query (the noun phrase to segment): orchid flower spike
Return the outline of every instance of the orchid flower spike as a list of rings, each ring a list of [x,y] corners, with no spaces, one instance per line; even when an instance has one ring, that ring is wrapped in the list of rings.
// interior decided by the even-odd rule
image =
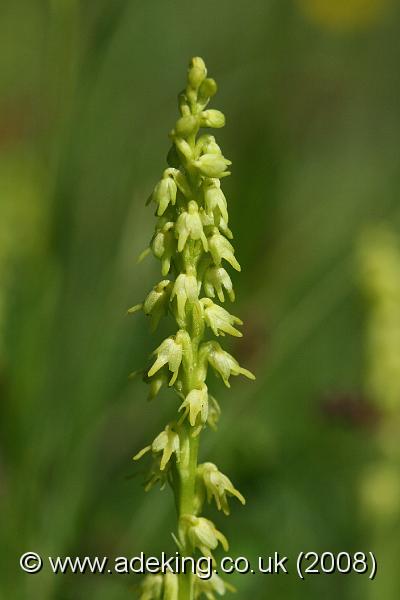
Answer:
[[[176,415],[152,441],[133,457],[136,461],[149,452],[152,459],[145,485],[146,491],[158,485],[162,488],[169,484],[173,492],[178,515],[177,532],[173,536],[180,553],[194,558],[198,552],[210,558],[219,545],[228,551],[228,541],[210,520],[201,515],[206,500],[215,502],[217,509],[229,515],[229,498],[234,497],[244,505],[245,499],[213,462],[198,463],[198,446],[205,428],[216,429],[221,413],[220,405],[208,389],[207,379],[210,369],[230,388],[230,376],[242,375],[252,380],[255,376],[246,369],[215,340],[228,335],[240,338],[242,321],[220,305],[228,298],[232,302],[236,299],[229,269],[241,270],[232,241],[233,235],[229,227],[229,203],[222,189],[221,180],[228,175],[231,162],[224,155],[212,131],[225,126],[225,115],[219,110],[208,106],[218,90],[216,82],[209,76],[203,59],[195,56],[189,63],[186,86],[178,95],[179,114],[169,133],[171,146],[167,155],[167,165],[148,199],[155,205],[156,223],[148,248],[141,254],[141,259],[150,254],[160,261],[162,279],[148,294],[143,302],[132,307],[128,312],[141,312],[149,316],[153,330],[163,321],[173,324],[151,355],[151,364],[141,372],[143,379],[149,386],[149,399],[155,399],[153,407],[172,391],[174,395]],[[195,600],[202,597],[212,600],[234,589],[215,574],[207,581],[200,578],[198,573],[155,573],[145,577],[140,586],[140,600]]]

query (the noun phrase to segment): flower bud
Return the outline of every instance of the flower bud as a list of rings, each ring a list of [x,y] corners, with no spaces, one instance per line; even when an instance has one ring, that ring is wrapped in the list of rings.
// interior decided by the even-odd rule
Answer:
[[[182,92],[178,94],[178,106],[182,116],[187,116],[191,114],[187,96],[184,90]]]
[[[221,128],[225,126],[225,115],[221,111],[213,109],[209,109],[200,113],[200,126],[202,127]]]
[[[204,147],[204,154],[210,154],[215,155],[222,156],[222,152],[220,147],[216,142],[214,137],[213,136],[209,136],[210,138],[206,145]]]
[[[222,152],[221,149],[215,140],[215,137],[209,134],[205,134],[200,136],[197,141],[195,147],[195,153],[197,157],[203,154],[211,154],[215,155],[222,156]],[[219,181],[218,179],[214,181]]]
[[[188,84],[192,89],[197,90],[201,85],[205,79],[207,75],[207,70],[204,62],[202,58],[198,57],[193,57],[189,64],[188,75]]]
[[[192,115],[188,115],[180,118],[176,123],[174,131],[175,135],[183,137],[187,137],[195,132],[199,125],[199,121],[197,117]]]
[[[193,162],[194,166],[199,170],[202,175],[213,178],[219,178],[225,173],[227,168],[232,162],[222,156],[217,155],[208,153],[209,154],[204,154],[199,158]]]
[[[191,148],[187,141],[180,137],[175,137],[174,140],[175,145],[177,149],[182,155],[182,156],[188,160],[191,160],[193,156],[193,153]]]
[[[217,85],[214,79],[210,78],[206,78],[200,86],[198,95],[201,102],[207,101],[216,94],[217,90]]]

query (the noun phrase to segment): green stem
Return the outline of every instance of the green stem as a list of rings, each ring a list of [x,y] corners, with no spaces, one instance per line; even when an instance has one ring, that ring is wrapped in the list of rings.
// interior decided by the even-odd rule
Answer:
[[[181,457],[180,462],[177,466],[177,470],[179,479],[179,490],[177,506],[178,518],[178,523],[182,515],[196,513],[195,498],[195,491],[199,437],[200,436],[192,437],[190,427],[184,424],[181,430]],[[188,572],[179,574],[179,600],[192,600],[194,596],[193,591],[193,574],[189,569]],[[190,557],[193,553],[193,548],[187,546],[182,549],[182,555]]]
[[[180,461],[176,466],[178,481],[177,489],[175,489],[179,529],[180,518],[184,515],[196,515],[198,511],[196,504],[196,478],[198,462],[199,435],[192,436],[193,428],[186,422],[181,425],[180,432]],[[184,391],[185,396],[198,385],[197,360],[198,348],[200,339],[198,333],[191,331],[193,363],[189,369],[184,374]],[[194,600],[194,576],[189,568],[186,573],[179,573],[179,600]],[[195,249],[196,243],[192,241],[187,246],[188,254],[183,254],[183,261],[185,268],[185,272],[197,276],[196,269],[197,261]],[[191,171],[190,165],[186,164],[188,180],[193,192],[193,198],[197,199],[198,175]],[[182,556],[193,556],[194,550],[187,541],[182,550]],[[194,150],[198,128],[187,140],[193,152]]]
[[[193,436],[193,429],[187,422],[183,422],[180,428],[180,461],[177,465],[178,482],[177,491],[177,497],[178,529],[180,520],[183,515],[196,515],[198,508],[196,505],[196,479],[198,459],[199,435]],[[198,385],[197,361],[198,347],[199,340],[192,331],[191,339],[192,353],[193,361],[189,368],[185,369],[183,380],[184,387],[183,391],[185,396]],[[186,573],[179,573],[179,600],[193,600],[194,596],[194,576],[189,568]],[[187,541],[186,544],[182,549],[182,556],[193,556],[194,550]],[[190,271],[196,274],[195,262],[191,256],[186,266],[188,272]]]
[[[176,465],[178,478],[177,495],[177,506],[178,526],[183,515],[193,515],[197,513],[196,498],[196,478],[198,459],[199,435],[192,437],[193,428],[185,421],[180,428],[180,462]],[[193,363],[190,369],[185,372],[184,381],[184,392],[186,396],[197,384],[197,374],[196,370],[197,362],[197,358],[198,340],[192,338],[192,343]],[[192,573],[189,569],[186,573],[179,573],[179,600],[193,600],[194,596],[194,578]],[[183,556],[193,556],[193,549],[187,542],[182,551]]]

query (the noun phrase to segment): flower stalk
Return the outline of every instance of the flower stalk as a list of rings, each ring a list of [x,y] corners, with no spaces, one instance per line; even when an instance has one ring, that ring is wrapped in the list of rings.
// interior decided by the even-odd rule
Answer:
[[[229,266],[241,271],[230,240],[233,236],[229,228],[228,204],[221,187],[221,179],[229,175],[230,161],[223,156],[214,136],[200,132],[201,128],[219,128],[225,126],[225,116],[218,110],[206,108],[218,89],[215,81],[207,76],[207,70],[203,60],[197,56],[190,61],[186,88],[178,97],[180,116],[170,134],[172,145],[167,158],[168,166],[147,202],[155,204],[156,226],[149,249],[161,263],[162,279],[150,292],[144,302],[133,307],[129,312],[143,311],[155,329],[163,316],[171,314],[178,329],[158,345],[143,378],[150,386],[149,398],[153,399],[165,384],[177,395],[176,416],[155,439],[135,456],[136,461],[149,452],[152,456],[152,466],[146,484],[146,491],[158,482],[163,486],[167,481],[173,490],[178,518],[177,534],[174,538],[182,555],[195,557],[198,552],[209,557],[220,544],[227,551],[229,542],[211,521],[201,516],[204,503],[214,501],[218,509],[229,515],[228,497],[236,497],[243,505],[246,501],[229,479],[212,463],[198,464],[199,436],[208,425],[215,430],[220,413],[219,403],[209,393],[206,382],[209,368],[229,387],[230,375],[241,375],[254,380],[254,375],[243,367],[211,337],[229,336],[242,337],[238,328],[243,322],[217,303],[235,299],[231,278],[224,267]],[[141,585],[141,600],[192,600],[204,596],[210,600],[232,588],[215,575],[206,584],[194,572],[182,574],[148,575]]]

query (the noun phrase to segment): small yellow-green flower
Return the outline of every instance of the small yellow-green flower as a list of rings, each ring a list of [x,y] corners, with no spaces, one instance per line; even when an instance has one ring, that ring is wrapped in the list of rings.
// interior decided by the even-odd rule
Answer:
[[[226,291],[232,303],[234,302],[235,296],[231,279],[226,270],[222,267],[211,266],[206,270],[203,283],[204,287],[204,291],[209,298],[214,298],[216,294],[220,302],[224,302],[225,300],[224,290]]]
[[[229,174],[227,171],[227,167],[231,165],[231,161],[220,155],[215,154],[211,153],[201,155],[197,160],[193,161],[193,165],[197,168],[202,175],[213,178],[220,178]]]
[[[204,556],[212,556],[211,551],[216,549],[219,543],[220,543],[225,551],[228,551],[229,546],[226,537],[219,531],[216,528],[212,521],[202,517],[197,517],[193,515],[183,515],[180,520],[180,530],[183,544],[186,537],[191,546],[200,550]]]
[[[134,456],[134,460],[138,460],[150,450],[156,454],[162,452],[162,455],[160,465],[160,471],[164,470],[172,455],[175,454],[178,463],[180,459],[180,442],[178,433],[173,429],[173,425],[168,424],[162,432],[154,439],[152,443],[141,450]]]
[[[181,319],[185,319],[185,308],[187,301],[194,302],[198,297],[198,281],[194,275],[181,273],[176,279],[172,289],[171,300],[173,300],[176,296],[177,302],[178,315]]]
[[[168,385],[168,371],[166,367],[163,367],[150,377],[148,375],[146,372],[143,375],[143,380],[149,384],[149,389],[148,400],[153,400],[159,393],[161,389],[164,385]]]
[[[208,390],[206,385],[203,383],[199,389],[196,388],[190,391],[178,410],[184,410],[184,417],[188,416],[190,424],[193,428],[200,426],[200,429],[207,422],[208,414]],[[199,429],[195,429],[195,433],[199,433]]]
[[[227,238],[220,234],[216,227],[212,236],[208,239],[209,248],[213,261],[216,266],[220,266],[223,259],[227,261],[235,270],[240,271],[241,269],[240,265],[234,255],[234,249],[232,245]]]
[[[157,327],[161,318],[167,314],[171,292],[171,282],[168,280],[162,280],[150,292],[143,303],[134,306],[128,310],[128,313],[133,313],[143,309],[144,314],[151,317],[152,330],[154,331]]]
[[[229,379],[231,375],[236,376],[241,374],[250,379],[255,379],[255,376],[248,370],[241,367],[234,357],[222,349],[218,343],[213,341],[203,344],[201,351],[202,356],[205,356],[208,362],[215,371],[217,375],[221,376],[224,383],[227,387],[230,387]]]
[[[177,186],[174,180],[170,175],[167,169],[163,175],[163,177],[160,181],[156,186],[153,192],[153,198],[158,207],[157,209],[157,213],[160,217],[164,214],[169,204],[175,205],[176,199],[177,190]]]
[[[148,574],[143,579],[140,586],[140,600],[178,600],[178,578],[176,574],[169,571],[166,573]]]
[[[182,252],[183,249],[188,239],[189,238],[195,241],[197,240],[201,240],[204,250],[208,251],[208,243],[204,231],[197,203],[193,200],[191,200],[188,205],[188,210],[181,213],[178,218],[175,229],[178,240],[178,252]]]
[[[168,571],[164,576],[164,595],[163,600],[178,600],[178,594],[179,590],[178,577],[175,573]]]
[[[163,598],[162,594],[163,584],[163,576],[160,574],[149,574],[141,580],[140,591],[140,600],[162,600]]]
[[[205,205],[208,214],[212,216],[215,224],[218,226],[221,216],[227,224],[229,219],[228,215],[227,202],[224,194],[221,188],[220,180],[213,178],[205,179],[203,185]]]
[[[216,304],[209,298],[204,298],[199,301],[204,311],[205,320],[206,324],[210,327],[216,336],[223,335],[227,333],[235,337],[242,337],[242,333],[233,326],[234,324],[238,324],[242,325],[244,323],[237,317],[232,315],[222,307]]]
[[[169,273],[171,266],[171,260],[176,251],[176,242],[174,234],[174,223],[162,217],[160,220],[159,224],[151,243],[151,249],[155,257],[161,260],[162,268],[161,272],[164,277]]]
[[[209,461],[198,466],[197,475],[205,487],[207,496],[207,500],[209,503],[213,497],[219,510],[222,510],[227,516],[229,513],[229,508],[227,495],[235,496],[244,506],[245,500],[243,496],[233,485],[229,478],[218,470],[217,466]]]
[[[180,329],[175,336],[171,336],[163,341],[153,354],[157,355],[157,358],[153,365],[148,372],[148,377],[152,377],[157,371],[167,364],[169,369],[173,374],[173,375],[169,383],[170,386],[174,384],[177,378],[179,370],[182,360],[185,346],[188,342],[188,335],[186,331]]]
[[[215,573],[213,573],[210,579],[204,579],[196,576],[194,587],[194,596],[195,600],[197,600],[205,595],[206,600],[217,600],[217,596],[224,596],[227,591],[233,592],[237,591],[233,586],[223,580]]]
[[[209,402],[208,411],[208,415],[207,424],[216,432],[221,413],[221,409],[218,402],[213,396],[209,394],[208,397]]]

